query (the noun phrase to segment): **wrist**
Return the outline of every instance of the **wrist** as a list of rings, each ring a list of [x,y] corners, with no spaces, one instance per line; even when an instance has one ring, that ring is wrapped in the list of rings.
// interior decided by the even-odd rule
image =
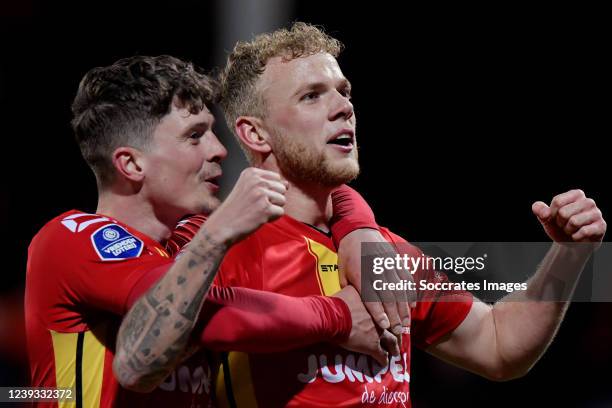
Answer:
[[[322,300],[329,301],[333,312],[334,319],[330,319],[331,324],[328,331],[330,335],[329,341],[338,344],[346,342],[349,338],[352,328],[352,318],[349,306],[342,298],[336,297],[326,297]]]
[[[596,243],[570,242],[553,242],[552,249],[554,251],[555,255],[567,262],[580,262],[578,263],[586,262],[592,254],[597,248]]]
[[[229,226],[228,223],[224,222],[220,217],[215,217],[214,213],[205,223],[200,230],[205,230],[205,232],[208,236],[211,241],[215,243],[226,247],[230,246],[238,240],[238,236],[234,229]]]

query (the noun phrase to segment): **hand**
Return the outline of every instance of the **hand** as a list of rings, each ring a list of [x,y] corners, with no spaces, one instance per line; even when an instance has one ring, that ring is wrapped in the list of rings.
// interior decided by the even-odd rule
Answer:
[[[593,199],[587,198],[582,190],[572,190],[565,193],[555,196],[549,206],[540,201],[536,202],[532,205],[532,211],[536,215],[543,226],[546,233],[554,242],[583,242],[594,243],[599,246],[605,234],[607,226],[600,210]]]
[[[378,326],[382,329],[388,329],[395,334],[400,342],[403,328],[410,326],[410,307],[415,307],[416,293],[407,291],[393,291],[392,296],[388,291],[382,292],[373,290],[373,281],[380,278],[385,282],[399,282],[403,280],[412,280],[412,276],[408,271],[395,269],[387,270],[379,276],[369,272],[366,277],[361,275],[361,255],[389,257],[397,255],[394,248],[386,241],[379,231],[372,229],[358,229],[345,236],[339,243],[338,258],[341,286],[352,285],[363,295],[362,282],[372,288],[367,290],[368,298],[376,295],[377,299],[365,302],[365,306]],[[369,254],[362,254],[361,242],[380,243],[380,246],[368,245]],[[384,293],[385,299],[381,298]]]
[[[223,241],[230,245],[242,239],[259,228],[263,224],[274,220],[284,215],[285,196],[287,189],[288,183],[282,180],[279,174],[271,171],[251,167],[243,170],[233,189],[223,203],[209,218],[206,223],[207,229],[221,235]]]
[[[342,299],[348,306],[351,313],[352,321],[352,328],[348,340],[344,343],[340,345],[349,350],[369,355],[375,359],[382,366],[387,366],[387,351],[396,357],[400,352],[396,337],[386,330],[378,329],[372,320],[371,316],[364,306],[359,295],[353,286],[348,285],[332,296]]]

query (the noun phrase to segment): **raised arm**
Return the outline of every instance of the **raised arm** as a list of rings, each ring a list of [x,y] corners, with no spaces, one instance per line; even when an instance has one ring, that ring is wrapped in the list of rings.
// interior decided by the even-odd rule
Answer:
[[[534,203],[532,210],[542,224],[547,234],[554,242],[534,276],[528,282],[527,291],[514,292],[493,306],[474,301],[472,309],[461,325],[443,340],[428,348],[428,352],[454,364],[493,380],[507,380],[525,375],[542,355],[552,341],[563,319],[570,301],[542,301],[543,293],[547,298],[568,299],[574,289],[583,268],[591,253],[601,242],[606,230],[606,223],[594,201],[585,197],[581,190],[573,190],[555,197],[549,206],[542,202]],[[585,243],[577,245],[566,244],[570,242]],[[558,285],[559,280],[565,283],[565,287]]]

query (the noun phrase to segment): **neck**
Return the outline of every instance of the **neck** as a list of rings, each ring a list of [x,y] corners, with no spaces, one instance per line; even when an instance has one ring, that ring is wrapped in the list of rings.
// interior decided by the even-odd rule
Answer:
[[[289,180],[289,187],[286,194],[285,214],[301,222],[309,224],[323,231],[329,231],[328,223],[333,213],[331,198],[331,192],[334,188],[325,187],[315,183],[306,183]],[[285,175],[280,170],[272,154],[265,161],[254,164],[258,167],[276,172],[286,179]]]
[[[111,191],[100,192],[96,213],[111,217],[145,234],[156,241],[161,242],[169,238],[173,228],[179,220],[164,220],[155,212],[151,203],[145,201],[138,195],[124,195]]]
[[[291,181],[286,196],[285,213],[299,221],[312,225],[321,230],[325,231],[329,231],[328,222],[332,215],[331,189],[324,188],[319,185],[312,185],[296,184]]]

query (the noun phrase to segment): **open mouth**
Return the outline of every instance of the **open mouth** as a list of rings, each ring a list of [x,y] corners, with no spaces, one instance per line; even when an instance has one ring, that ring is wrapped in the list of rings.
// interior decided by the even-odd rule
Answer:
[[[353,137],[347,134],[343,134],[327,142],[329,144],[333,144],[347,147],[352,145],[353,141]]]
[[[349,151],[353,148],[354,144],[354,130],[347,128],[341,129],[334,134],[327,142],[327,144],[335,145],[344,151]]]
[[[211,184],[216,187],[218,188],[219,187],[219,183],[218,181],[221,176],[222,175],[217,175],[219,176],[212,177],[205,180],[207,183]]]

